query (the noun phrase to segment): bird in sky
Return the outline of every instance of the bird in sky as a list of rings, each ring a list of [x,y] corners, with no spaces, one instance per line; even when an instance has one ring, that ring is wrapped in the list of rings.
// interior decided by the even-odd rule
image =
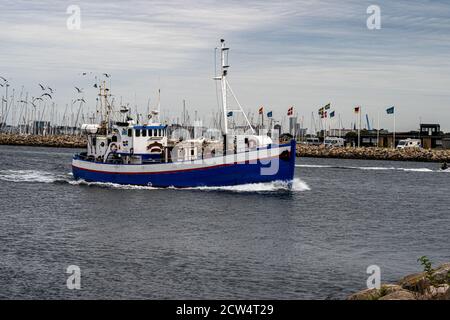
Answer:
[[[41,84],[39,84],[39,85],[43,91],[45,91],[45,87]]]
[[[108,78],[110,77],[110,74],[104,73],[103,74],[104,76]]]
[[[84,90],[77,87],[74,88],[79,92],[77,93],[82,93],[83,91]]]
[[[98,88],[98,85],[96,84],[93,85],[94,88]]]
[[[83,99],[85,98],[83,98],[75,100],[78,101],[86,103],[87,102]]]
[[[45,93],[41,95],[41,97],[46,96],[48,96],[51,100],[52,98],[52,97],[49,93]]]
[[[51,92],[49,93],[53,94],[53,89],[51,87],[47,87],[47,89]]]

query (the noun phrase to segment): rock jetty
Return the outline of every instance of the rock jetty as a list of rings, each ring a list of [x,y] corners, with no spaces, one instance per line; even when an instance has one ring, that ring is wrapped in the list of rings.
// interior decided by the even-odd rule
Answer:
[[[329,147],[304,145],[298,144],[296,153],[298,157],[334,158],[347,159],[383,160],[400,161],[442,162],[450,162],[450,150],[445,150],[411,149],[405,149],[401,150],[386,148],[366,147],[368,148],[338,147]]]
[[[367,289],[348,296],[347,300],[450,300],[450,263],[446,263],[441,265],[437,268],[428,272],[423,272],[409,275],[403,278],[396,284],[385,284],[380,287],[380,289]]]
[[[45,136],[39,135],[30,135],[8,134],[0,134],[0,145],[8,145],[31,146],[49,147],[72,148],[86,148],[87,142],[85,138],[81,136],[73,135],[49,135]]]

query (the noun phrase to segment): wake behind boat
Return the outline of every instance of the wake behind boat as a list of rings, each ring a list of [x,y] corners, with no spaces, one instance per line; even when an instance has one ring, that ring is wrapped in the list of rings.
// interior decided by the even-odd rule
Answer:
[[[295,153],[296,145],[294,140],[286,144],[279,144],[272,129],[271,137],[265,133],[256,133],[227,81],[228,67],[228,49],[221,39],[221,74],[213,79],[221,81],[222,97],[222,114],[223,118],[222,133],[217,137],[211,136],[185,139],[179,138],[169,138],[168,126],[160,122],[160,109],[149,112],[147,123],[138,123],[131,118],[127,107],[120,110],[122,118],[119,122],[113,120],[113,108],[108,99],[110,94],[105,81],[100,85],[101,111],[102,118],[99,124],[82,124],[82,132],[87,135],[87,151],[74,155],[72,162],[73,177],[92,182],[107,182],[121,184],[153,186],[158,187],[172,187],[224,186],[277,181],[292,182],[295,168]],[[243,134],[239,134],[233,130],[229,130],[229,114],[242,113],[245,119],[247,131]],[[229,110],[227,101],[230,93],[239,107],[235,110]]]

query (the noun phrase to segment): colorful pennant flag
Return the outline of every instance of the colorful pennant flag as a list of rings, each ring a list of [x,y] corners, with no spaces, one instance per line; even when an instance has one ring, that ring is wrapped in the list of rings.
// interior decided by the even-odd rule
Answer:
[[[264,110],[264,108],[262,105],[259,109],[259,114],[263,114]]]
[[[294,107],[292,106],[288,108],[288,113],[287,114],[288,116],[292,116],[293,114]]]
[[[227,113],[227,117],[229,117],[233,116],[233,112],[231,111]]]
[[[355,113],[359,113],[360,111],[360,107],[358,106],[359,107],[355,107],[354,110]]]
[[[333,112],[330,112],[330,118],[336,117],[335,116],[335,111],[331,111]]]
[[[328,104],[324,106],[325,111],[326,110],[329,110],[331,107],[331,103],[328,103]]]
[[[267,113],[267,116],[268,118],[272,118],[273,113],[271,112],[273,111],[271,111]]]

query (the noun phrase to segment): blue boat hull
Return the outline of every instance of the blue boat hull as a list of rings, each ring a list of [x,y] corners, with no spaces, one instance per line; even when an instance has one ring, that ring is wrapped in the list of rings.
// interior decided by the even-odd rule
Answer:
[[[129,185],[136,185],[160,187],[177,187],[181,188],[186,187],[215,186],[226,186],[243,184],[260,183],[275,181],[292,181],[294,177],[295,163],[295,142],[293,142],[288,157],[280,157],[279,162],[278,169],[275,174],[267,175],[261,174],[262,168],[270,166],[257,161],[257,163],[249,163],[227,164],[221,166],[217,166],[192,170],[180,170],[172,172],[152,173],[135,173],[129,174],[125,173],[103,172],[83,169],[73,166],[72,167],[74,179],[82,179],[89,182],[96,182],[111,183]]]

